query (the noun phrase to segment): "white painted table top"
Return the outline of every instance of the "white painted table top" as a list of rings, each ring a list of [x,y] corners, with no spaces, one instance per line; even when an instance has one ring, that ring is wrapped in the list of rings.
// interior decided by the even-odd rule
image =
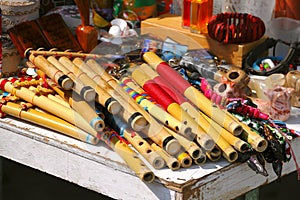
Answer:
[[[116,199],[228,199],[232,199],[260,186],[271,182],[275,180],[276,176],[270,164],[266,166],[269,176],[267,177],[257,174],[248,167],[246,163],[240,164],[238,163],[230,164],[224,159],[217,162],[208,161],[201,166],[195,165],[191,167],[173,171],[167,168],[156,170],[149,166],[157,177],[154,183],[145,183],[135,176],[134,173],[121,158],[102,142],[95,146],[87,144],[64,135],[8,116],[0,120],[0,155],[18,162],[61,178]],[[300,131],[300,109],[293,108],[291,116],[287,122],[288,127]],[[283,175],[288,174],[295,171],[295,162],[292,160],[284,164]],[[300,160],[299,137],[292,142],[293,148],[296,154],[297,160]]]

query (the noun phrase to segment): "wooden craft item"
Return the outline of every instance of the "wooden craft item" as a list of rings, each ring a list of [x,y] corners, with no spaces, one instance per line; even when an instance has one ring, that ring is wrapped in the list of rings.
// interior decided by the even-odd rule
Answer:
[[[230,132],[236,132],[240,133],[242,130],[240,125],[234,120],[232,118],[230,113],[217,107],[198,90],[194,87],[187,81],[183,79],[180,75],[165,62],[158,56],[153,52],[147,52],[143,55],[143,59],[165,79],[173,84],[175,89],[176,89],[187,98],[196,106],[208,116],[225,128]]]
[[[7,114],[21,119],[50,129],[61,133],[79,140],[90,144],[96,145],[99,141],[99,139],[91,135],[74,125],[69,123],[66,121],[51,114],[45,113],[47,112],[42,112],[38,111],[33,108],[23,109],[22,108],[19,104],[11,102],[7,102],[7,103],[2,105],[1,107],[1,111]]]
[[[220,160],[222,156],[222,151],[216,144],[213,149],[209,152],[206,152],[206,155],[209,160],[215,162]]]
[[[193,162],[193,160],[189,155],[184,149],[181,149],[175,156],[180,163],[180,166],[183,168],[187,168],[191,166]]]
[[[74,0],[78,8],[80,15],[81,21],[81,25],[78,25],[76,29],[76,35],[79,42],[84,51],[85,52],[89,52],[93,50],[96,47],[98,43],[98,32],[95,27],[91,26],[89,21],[90,17],[90,1],[76,0]]]

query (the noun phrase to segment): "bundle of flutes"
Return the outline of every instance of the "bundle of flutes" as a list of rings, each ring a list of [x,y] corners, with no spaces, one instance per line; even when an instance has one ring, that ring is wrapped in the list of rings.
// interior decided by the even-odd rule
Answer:
[[[88,143],[95,144],[100,140],[104,141],[122,157],[128,165],[142,180],[152,182],[155,174],[137,156],[134,149],[155,169],[160,169],[166,166],[173,170],[177,170],[181,167],[187,168],[194,163],[200,165],[208,161],[216,161],[223,157],[230,162],[238,161],[238,155],[253,149],[258,152],[264,151],[268,145],[264,138],[256,134],[225,110],[216,106],[198,90],[187,82],[172,68],[153,52],[147,52],[142,55],[145,63],[131,69],[126,75],[118,79],[109,74],[105,69],[96,59],[104,56],[89,54],[52,51],[40,51],[28,50],[26,54],[30,67],[34,67],[40,79],[25,83],[17,79],[0,79],[1,89],[14,95],[19,99],[43,110],[44,119],[38,120],[32,114],[40,114],[34,109],[21,109],[17,103],[5,102],[1,107],[2,112],[27,120],[52,129]],[[53,93],[38,93],[36,87],[44,82]],[[103,111],[101,115],[95,111],[98,107]],[[49,118],[48,122],[44,118]]]

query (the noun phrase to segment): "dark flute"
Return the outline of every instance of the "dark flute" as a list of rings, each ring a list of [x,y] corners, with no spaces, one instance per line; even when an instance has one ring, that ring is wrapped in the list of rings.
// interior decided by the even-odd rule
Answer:
[[[208,159],[214,162],[215,162],[221,159],[222,155],[222,151],[216,144],[213,149],[209,152],[206,152],[206,155]]]
[[[74,110],[70,108],[64,106],[42,95],[37,95],[26,87],[22,87],[18,89],[14,87],[12,83],[5,79],[0,79],[0,83],[1,87],[2,90],[10,93],[24,100],[37,106],[46,111],[71,123],[72,124],[77,126],[83,130],[96,137],[97,137],[97,133],[95,129],[94,129],[84,120],[80,114]]]
[[[6,104],[1,104],[1,111],[7,114],[21,119],[27,121],[31,122],[50,129],[61,133],[79,140],[87,143],[95,145],[99,142],[99,139],[89,134],[81,129],[66,121],[53,115],[49,114],[46,112],[41,112],[32,108],[23,109],[19,104],[11,102],[7,102]]]
[[[32,54],[30,54],[28,58],[35,66],[45,73],[48,77],[52,79],[59,85],[66,90],[69,90],[73,88],[74,83],[71,78],[70,78],[66,75],[60,70],[57,69],[57,68],[47,61],[47,59],[42,56],[35,56]]]
[[[71,60],[66,57],[59,57],[59,62],[63,64],[66,68],[73,72],[75,75],[84,85],[89,86],[93,88],[97,94],[96,101],[103,106],[108,109],[108,111],[114,114],[118,113],[122,108],[119,102],[118,102],[109,94],[104,89],[100,87],[89,77],[87,75],[83,70],[85,69],[81,69],[76,66]]]
[[[63,65],[53,56],[46,57],[48,58],[46,59],[52,64],[59,70],[60,70],[65,74],[72,79],[74,83],[73,90],[79,94],[88,102],[94,101],[96,96],[96,92],[95,91],[92,87],[84,85],[81,81],[77,79],[73,72],[68,69]]]
[[[136,131],[139,131],[146,127],[148,123],[144,116],[135,109],[132,106],[129,102],[125,100],[121,94],[119,93],[110,85],[96,73],[81,59],[76,57],[73,61],[73,62],[78,68],[85,69],[86,74],[99,86],[109,93],[112,97],[118,101],[125,111],[124,110],[123,114],[127,114],[122,116],[123,117],[128,116],[126,121],[130,124],[132,129]],[[129,114],[132,116],[127,115]]]
[[[98,116],[93,108],[80,96],[76,93],[69,91],[64,91],[59,88],[53,81],[52,84],[50,79],[48,83],[53,90],[69,103],[70,106],[76,111],[90,124],[92,128],[94,128],[97,132],[102,131],[105,126],[105,124],[103,120]]]

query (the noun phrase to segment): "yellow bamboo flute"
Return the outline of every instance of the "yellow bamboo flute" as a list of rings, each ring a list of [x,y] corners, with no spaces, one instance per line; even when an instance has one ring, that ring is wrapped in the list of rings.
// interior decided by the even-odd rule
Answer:
[[[169,169],[173,170],[174,171],[180,169],[180,164],[178,160],[173,156],[172,156],[169,154],[163,149],[154,142],[150,140],[148,140],[146,139],[150,145],[164,160]]]
[[[193,160],[187,152],[182,148],[176,155],[174,155],[180,163],[180,166],[184,168],[187,168],[191,166],[193,162]]]
[[[94,89],[92,87],[84,85],[79,79],[77,79],[73,72],[68,69],[62,64],[53,56],[46,57],[48,58],[46,59],[58,69],[62,71],[65,74],[72,79],[74,83],[73,90],[83,97],[87,102],[95,101],[96,93]]]
[[[142,180],[146,182],[153,182],[155,178],[155,175],[139,157],[138,154],[133,151],[125,142],[120,140],[117,136],[117,133],[107,127],[105,127],[104,132],[100,134],[101,140],[102,140],[109,146],[126,162],[130,169],[132,169],[138,177]]]
[[[171,135],[175,137],[186,151],[193,159],[197,159],[201,157],[203,157],[204,154],[200,147],[194,142],[190,140],[189,140],[183,136],[179,134],[178,134],[171,130],[167,128],[165,128]]]
[[[241,122],[240,122],[244,130],[240,137],[246,140],[257,152],[261,152],[265,151],[268,146],[268,144],[267,140],[266,140],[257,133],[254,131],[247,125]]]
[[[160,169],[164,167],[165,166],[165,162],[161,156],[153,149],[147,141],[140,136],[137,132],[131,131],[127,129],[124,129],[123,128],[122,133],[126,139],[149,163],[156,169]]]
[[[193,133],[197,135],[197,139],[199,144],[206,150],[208,151],[212,149],[214,145],[214,143],[212,139],[205,131],[187,112],[182,109],[178,103],[177,103],[172,99],[171,98],[171,103],[165,106],[166,111],[172,115],[172,116],[186,124],[187,124],[187,126],[191,127]],[[135,69],[132,73],[132,77],[140,86],[144,88],[147,84],[151,84],[150,80],[152,79],[144,73],[143,73],[141,69]],[[156,100],[157,100],[158,102],[160,97],[156,98],[152,97]],[[195,136],[192,138],[188,138],[192,140],[196,137]],[[168,97],[166,93],[166,97]],[[147,89],[146,92],[148,92]]]
[[[0,79],[0,81],[1,89],[14,95],[24,100],[37,106],[46,111],[71,123],[72,124],[77,126],[83,130],[96,137],[97,137],[97,133],[95,129],[94,129],[84,120],[80,114],[74,110],[70,108],[64,106],[42,95],[37,95],[33,92],[27,88],[23,87],[22,87],[18,89],[14,87],[12,83],[5,79]]]
[[[61,133],[74,138],[81,141],[94,145],[98,143],[99,140],[95,137],[80,129],[72,124],[69,123],[64,120],[53,115],[45,112],[41,112],[34,109],[33,108],[23,109],[22,108],[19,104],[11,102],[7,102],[6,104],[1,104],[1,111],[7,114],[21,119],[50,129]]]
[[[202,117],[206,119],[207,123],[211,125],[211,128],[215,129],[217,133],[221,136],[231,145],[237,150],[242,153],[248,151],[250,147],[248,143],[247,143],[241,139],[235,136],[227,130],[222,127],[221,126],[206,115],[204,113],[200,113]]]
[[[206,155],[209,160],[215,162],[221,159],[222,155],[222,151],[216,144],[213,149],[209,152],[206,152]]]
[[[46,81],[54,91],[67,101],[72,108],[76,111],[90,124],[92,128],[94,128],[97,132],[102,131],[105,126],[105,124],[103,120],[98,116],[93,108],[79,95],[70,91],[64,91],[59,88],[55,83],[50,80]]]
[[[133,108],[144,116],[148,123],[148,126],[144,129],[141,132],[150,138],[157,144],[161,147],[165,149],[170,155],[174,155],[175,154],[179,151],[181,146],[178,141],[165,130],[163,128],[163,124],[160,123],[155,119],[147,112],[143,109],[127,94],[125,90],[123,90],[116,79],[115,79],[110,75],[94,60],[91,59],[86,62],[91,68],[91,69],[99,75],[124,98],[126,102],[130,104]]]
[[[74,84],[73,80],[66,75],[60,70],[57,69],[57,68],[47,61],[47,59],[42,56],[37,56],[35,57],[32,53],[28,58],[34,65],[42,71],[50,78],[54,80],[59,85],[66,90],[68,90],[72,89]]]
[[[81,70],[85,70],[84,69],[80,69],[70,60],[66,57],[60,57],[58,61],[64,65],[64,66],[75,74],[76,78],[80,80],[85,86],[89,86],[93,88],[97,94],[96,101],[108,110],[110,113],[115,114],[119,112],[122,108],[122,107],[119,102],[118,102],[109,94],[102,88],[97,85],[92,79],[88,77],[86,73]]]
[[[216,106],[198,90],[190,84],[190,83],[183,79],[181,75],[180,75],[158,56],[153,52],[147,52],[143,54],[143,59],[156,71],[165,79],[173,84],[175,89],[176,89],[192,102],[196,106],[204,113],[229,131],[235,133],[236,131],[241,134],[242,130],[240,124],[233,120],[231,115],[228,111],[220,109]]]

